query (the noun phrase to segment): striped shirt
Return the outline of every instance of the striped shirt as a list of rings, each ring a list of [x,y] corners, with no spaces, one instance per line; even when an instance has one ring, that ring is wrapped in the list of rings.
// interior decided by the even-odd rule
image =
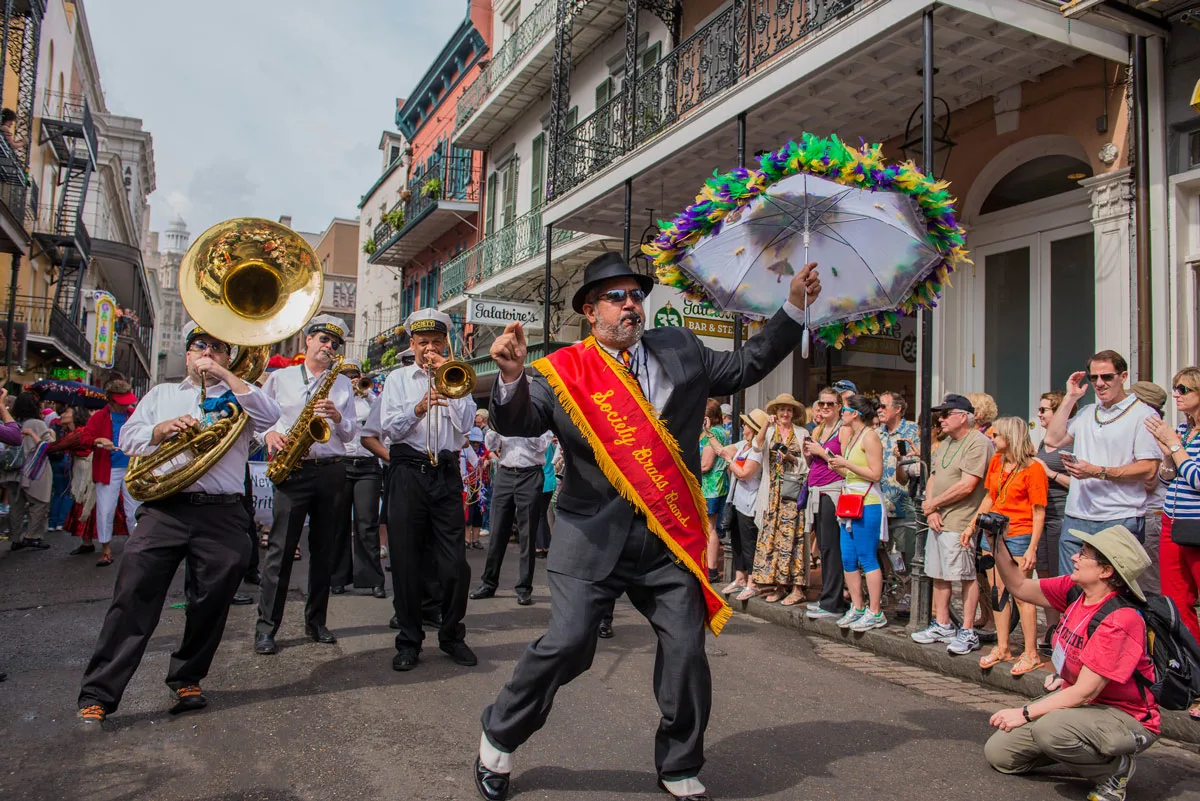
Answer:
[[[1160,477],[1160,482],[1167,485],[1166,499],[1163,506],[1164,512],[1173,519],[1200,519],[1200,436],[1196,436],[1185,446],[1189,458],[1178,467],[1176,477],[1168,483]],[[1181,424],[1177,429],[1182,441],[1187,433],[1187,424]]]

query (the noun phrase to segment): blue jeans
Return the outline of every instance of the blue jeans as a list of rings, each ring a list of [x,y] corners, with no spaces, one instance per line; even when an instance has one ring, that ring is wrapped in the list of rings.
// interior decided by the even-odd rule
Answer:
[[[1139,542],[1144,542],[1145,532],[1145,517],[1137,517],[1099,521],[1094,521],[1065,516],[1063,520],[1059,542],[1058,557],[1058,575],[1069,575],[1073,569],[1071,559],[1082,547],[1082,541],[1069,533],[1073,529],[1086,533],[1093,534],[1112,526],[1122,525],[1130,531]]]
[[[71,460],[66,457],[51,461],[53,481],[48,523],[50,528],[61,528],[68,516],[73,505],[73,498],[71,494]]]

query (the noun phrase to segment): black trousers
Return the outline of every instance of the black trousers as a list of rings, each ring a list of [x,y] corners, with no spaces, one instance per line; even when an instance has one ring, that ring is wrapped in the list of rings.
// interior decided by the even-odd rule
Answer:
[[[439,644],[462,642],[465,636],[465,618],[471,572],[466,558],[462,483],[456,454],[446,452],[439,455],[439,465],[433,466],[414,450],[401,445],[391,447],[392,474],[389,481],[388,516],[388,538],[393,587],[393,604],[399,628],[395,641],[397,650],[420,649],[424,636],[421,619],[423,597],[428,595],[423,556],[430,548],[442,594],[441,608],[442,622],[438,635]]]
[[[245,536],[246,510],[240,502],[218,505],[200,506],[169,498],[140,506],[136,527],[125,548],[117,574],[112,603],[106,615],[94,652],[85,671],[79,696],[79,708],[98,703],[108,712],[115,712],[157,626],[170,585],[181,562],[185,562],[190,576],[182,641],[171,656],[166,682],[173,690],[205,679],[223,634],[231,601],[237,590],[249,560],[249,546]]]
[[[541,503],[541,490],[544,480],[542,467],[516,469],[500,467],[496,473],[491,502],[491,535],[481,585],[492,590],[497,588],[500,574],[514,520],[517,526],[520,555],[519,575],[515,588],[518,592],[524,591],[531,592],[536,557],[534,542]]]
[[[661,716],[655,740],[655,763],[660,776],[670,781],[697,776],[703,764],[703,741],[711,706],[711,678],[705,648],[705,606],[699,581],[675,561],[665,545],[637,518],[613,573],[602,581],[588,581],[549,571],[552,608],[548,630],[527,648],[495,702],[483,711],[483,731],[495,748],[511,754],[545,724],[558,689],[590,668],[597,645],[596,629],[603,615],[621,592],[626,592],[634,606],[649,620],[659,638],[653,680]]]
[[[551,540],[551,533],[550,512],[552,507],[553,491],[541,493],[541,505],[538,518],[537,532],[535,538],[535,549],[545,551],[549,549]]]
[[[817,535],[817,542],[821,560],[822,587],[818,603],[821,608],[829,612],[839,613],[845,610],[845,604],[843,600],[844,580],[840,543],[840,530],[836,515],[836,505],[830,496],[824,494],[820,499],[818,510],[814,523]]]
[[[347,490],[343,498],[343,508],[339,510],[334,563],[331,581],[334,586],[352,585],[358,588],[371,588],[384,586],[384,576],[380,558],[378,530],[380,506],[380,493],[383,481],[383,472],[376,458],[346,460],[346,474]]]
[[[431,537],[428,539],[422,555],[421,573],[423,578],[422,587],[422,616],[433,619],[440,613],[443,596],[442,588],[437,572],[434,550]],[[391,526],[388,521],[388,506],[394,469],[389,461],[383,472],[382,498],[379,525],[387,527],[390,557]]]
[[[338,511],[346,491],[345,466],[341,461],[317,465],[303,461],[286,481],[274,487],[274,515],[260,588],[257,633],[275,636],[282,622],[295,553],[307,519],[309,523],[308,543],[309,547],[308,586],[305,608],[305,628],[309,630],[326,624]]]
[[[734,525],[730,535],[732,550],[732,561],[734,570],[743,572],[748,574],[752,573],[757,543],[758,529],[753,516],[745,515],[735,509],[734,514]]]
[[[244,482],[243,504],[247,512],[249,519],[246,529],[247,536],[251,544],[250,560],[246,570],[248,576],[258,573],[260,564],[259,541],[257,528],[254,517],[255,507],[251,475],[247,463]]]

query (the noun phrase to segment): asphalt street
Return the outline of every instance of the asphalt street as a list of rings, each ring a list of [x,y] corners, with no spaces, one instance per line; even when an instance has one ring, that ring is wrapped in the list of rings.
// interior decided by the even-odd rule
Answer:
[[[53,551],[0,553],[0,669],[10,674],[0,689],[0,799],[30,801],[324,801],[328,799],[399,799],[461,801],[477,798],[470,773],[479,738],[479,715],[507,679],[520,652],[546,626],[550,605],[540,561],[534,607],[518,607],[512,589],[516,553],[511,550],[498,597],[471,603],[466,623],[480,666],[461,669],[438,651],[431,631],[418,669],[404,674],[392,671],[391,604],[364,593],[333,597],[329,624],[340,642],[321,646],[303,637],[301,592],[306,560],[296,571],[276,657],[252,653],[253,607],[235,607],[206,689],[211,705],[204,711],[173,718],[163,680],[169,656],[182,629],[183,609],[167,609],[122,705],[102,729],[81,726],[75,714],[79,682],[108,603],[117,568],[97,569],[88,557],[69,557],[70,538],[52,533]],[[888,799],[1082,799],[1088,787],[1065,771],[1049,771],[1028,779],[1001,776],[988,769],[980,750],[989,732],[987,713],[852,669],[821,655],[822,648],[793,632],[739,614],[710,648],[715,694],[703,779],[716,799]],[[658,713],[650,684],[656,643],[648,624],[624,601],[617,607],[616,638],[601,642],[592,670],[560,692],[548,725],[516,754],[513,798],[591,801],[665,797],[656,789],[652,755]],[[1182,749],[1157,746],[1140,760],[1129,798],[1200,801],[1200,758]],[[483,551],[471,551],[473,575],[481,570]],[[168,603],[183,600],[179,576]]]

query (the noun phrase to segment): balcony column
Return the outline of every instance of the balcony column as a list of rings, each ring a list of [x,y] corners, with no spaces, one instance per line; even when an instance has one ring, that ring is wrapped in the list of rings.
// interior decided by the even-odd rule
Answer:
[[[550,352],[551,332],[551,321],[552,264],[553,260],[552,252],[553,244],[553,223],[545,225],[545,251],[544,282],[543,315],[543,328],[544,356],[548,356]]]
[[[636,88],[637,70],[637,47],[639,32],[639,0],[626,0],[625,78],[624,83],[623,114],[625,122],[625,151],[632,150],[635,143],[636,98],[637,94]],[[628,248],[626,248],[626,262],[629,257]]]
[[[627,179],[624,183],[623,233],[623,258],[628,265],[631,259],[631,233],[632,179]]]
[[[13,336],[18,280],[21,257],[15,254],[12,257],[12,266],[8,312],[8,318],[5,328],[5,352],[6,382],[11,379],[11,373],[13,350]]]
[[[739,168],[744,168],[746,164],[746,113],[742,112],[737,115],[737,162]],[[732,399],[733,427],[734,432],[740,431],[740,417],[744,410],[745,404],[745,393],[743,389],[734,394]],[[735,318],[733,324],[733,348],[735,352],[740,351],[742,347],[744,334],[742,317],[739,313]],[[737,441],[738,437],[734,435],[733,440]]]
[[[570,99],[570,84],[573,13],[571,0],[557,0],[553,67],[548,138],[549,159],[548,163],[550,179],[547,183],[547,200],[554,199],[558,194],[563,172],[566,167],[563,156],[566,145],[566,122]]]

